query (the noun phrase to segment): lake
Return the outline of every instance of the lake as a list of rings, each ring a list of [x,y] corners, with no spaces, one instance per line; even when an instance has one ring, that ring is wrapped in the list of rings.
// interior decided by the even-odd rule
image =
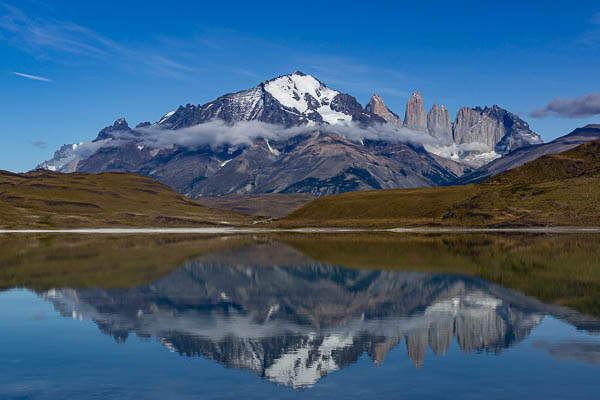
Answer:
[[[351,398],[576,399],[597,398],[600,387],[600,233],[478,233],[316,233],[192,234],[0,234],[0,399],[110,398],[129,399],[252,398]]]

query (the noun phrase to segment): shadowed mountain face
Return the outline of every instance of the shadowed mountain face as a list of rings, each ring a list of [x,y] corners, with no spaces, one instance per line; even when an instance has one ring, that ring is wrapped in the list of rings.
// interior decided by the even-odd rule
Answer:
[[[42,294],[65,316],[94,321],[103,332],[123,343],[130,334],[158,339],[165,347],[182,355],[209,357],[225,366],[248,370],[266,380],[295,388],[310,387],[331,372],[349,366],[366,353],[375,364],[382,363],[389,351],[403,342],[416,368],[421,368],[428,348],[436,354],[445,354],[454,340],[464,352],[485,351],[497,353],[528,336],[532,328],[541,322],[545,313],[576,321],[579,314],[571,312],[566,314],[563,307],[551,306],[478,278],[461,275],[419,272],[352,269],[316,262],[286,244],[276,242],[272,244],[252,245],[207,255],[187,263],[179,269],[151,284],[127,289],[51,289]],[[600,324],[592,321],[584,325],[587,330],[600,331]]]

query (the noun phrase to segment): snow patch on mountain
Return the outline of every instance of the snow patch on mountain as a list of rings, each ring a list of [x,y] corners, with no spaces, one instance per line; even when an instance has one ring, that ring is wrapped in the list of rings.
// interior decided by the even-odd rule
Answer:
[[[269,151],[273,154],[277,156],[281,155],[280,154],[280,152],[276,149],[272,148],[270,144],[268,139],[265,139],[266,144]]]
[[[219,166],[222,167],[226,166],[232,159],[227,159],[229,160],[226,160],[220,163]]]
[[[169,112],[162,117],[159,121],[158,123],[159,125],[163,123],[176,112],[175,111],[174,109],[173,111]]]
[[[439,141],[433,143],[425,143],[424,148],[429,152],[438,156],[456,161],[465,163],[473,167],[479,167],[488,163],[502,156],[494,151],[487,151],[487,144],[475,142],[471,143],[442,145]]]

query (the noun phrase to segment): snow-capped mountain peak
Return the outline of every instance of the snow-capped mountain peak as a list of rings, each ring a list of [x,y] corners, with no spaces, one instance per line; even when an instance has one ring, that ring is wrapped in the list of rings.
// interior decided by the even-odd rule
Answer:
[[[270,94],[282,105],[287,108],[294,109],[303,114],[318,113],[322,117],[323,121],[333,124],[344,121],[348,121],[352,120],[352,116],[348,114],[334,110],[331,106],[333,99],[341,93],[329,88],[312,76],[304,74],[299,71],[297,71],[292,74],[279,77],[264,83],[264,89]]]
[[[325,123],[331,125],[353,121],[363,124],[375,122],[384,123],[382,118],[365,110],[355,98],[350,95],[331,89],[312,76],[296,70],[296,72],[264,81],[252,88],[234,93],[228,93],[208,103],[197,105],[189,104],[163,116],[156,124],[168,129],[177,129],[189,127],[216,120],[229,124],[245,121],[258,121],[287,127]]]

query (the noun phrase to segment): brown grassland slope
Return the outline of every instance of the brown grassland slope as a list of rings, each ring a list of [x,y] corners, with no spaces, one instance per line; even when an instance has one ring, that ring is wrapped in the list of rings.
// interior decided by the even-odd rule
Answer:
[[[281,227],[324,226],[341,227],[396,227],[429,226],[496,227],[553,226],[600,226],[600,141],[587,143],[560,154],[545,156],[512,170],[497,175],[481,183],[462,186],[353,192],[319,198],[302,207],[277,223]]]
[[[0,170],[0,228],[18,228],[29,227],[48,228],[52,227],[71,228],[81,227],[160,226],[221,226],[250,224],[252,218],[232,212],[212,209],[187,198],[168,187],[151,178],[133,174],[117,173],[88,174],[80,173],[64,174],[38,170],[30,173],[16,174]]]

